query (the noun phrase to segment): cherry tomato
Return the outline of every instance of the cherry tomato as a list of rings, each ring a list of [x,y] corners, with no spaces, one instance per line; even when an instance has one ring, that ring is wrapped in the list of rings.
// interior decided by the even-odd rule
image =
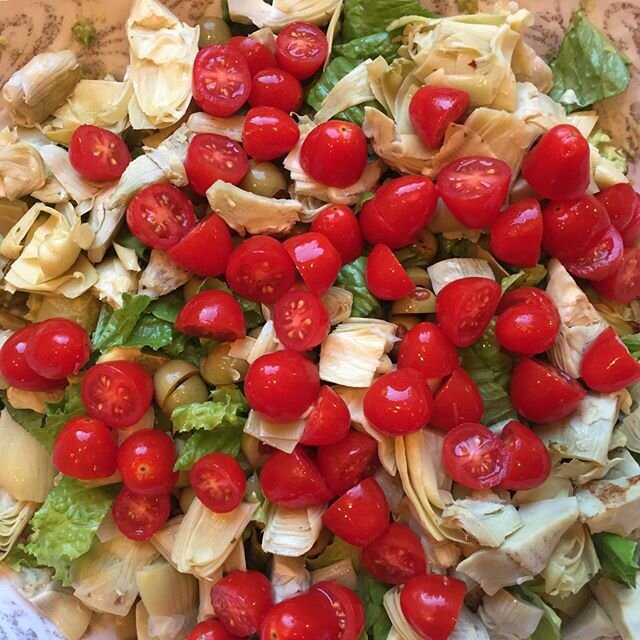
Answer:
[[[624,248],[621,264],[615,272],[604,279],[593,283],[593,287],[601,296],[618,303],[628,304],[640,296],[640,248]]]
[[[125,142],[117,135],[110,130],[91,125],[83,124],[78,127],[72,135],[69,146],[69,161],[75,170],[89,180],[100,182],[115,180],[119,179],[131,161],[131,155]]]
[[[511,398],[513,405],[519,414],[535,423],[548,423],[557,421],[571,414],[586,395],[585,391],[580,384],[563,371],[547,363],[533,359],[526,358],[517,363],[513,370],[510,391]]]
[[[341,495],[363,480],[370,477],[376,472],[380,465],[378,457],[378,444],[372,437],[359,431],[351,430],[345,438],[333,444],[318,447],[317,456],[318,467],[329,489],[336,495]]]
[[[468,92],[453,88],[426,85],[420,88],[412,97],[409,108],[409,115],[413,126],[421,140],[431,149],[438,149],[442,144],[449,124],[459,121],[468,109],[470,102],[470,97]]]
[[[482,417],[484,410],[482,397],[474,381],[464,368],[458,367],[438,389],[434,397],[433,410],[429,425],[446,432],[465,422],[478,422]]]
[[[305,452],[304,448],[297,446],[290,455],[277,449],[267,461],[260,472],[260,483],[265,495],[270,502],[289,508],[305,508],[322,504],[331,499],[334,495],[327,486],[314,462]]]
[[[177,244],[166,251],[172,261],[180,267],[196,275],[207,278],[215,278],[224,273],[233,249],[231,237],[228,226],[218,215],[210,214],[189,231]]]
[[[350,412],[344,400],[330,386],[322,386],[314,407],[306,421],[304,431],[299,443],[305,445],[316,446],[334,444],[342,440],[348,435],[350,428]]]
[[[503,295],[497,310],[500,315],[513,306],[527,305],[531,305],[539,308],[543,308],[553,315],[558,314],[557,309],[555,304],[549,295],[540,289],[533,287],[522,287],[508,292]]]
[[[539,202],[533,199],[526,199],[513,204],[501,213],[493,223],[490,230],[490,244],[491,252],[499,259],[510,264],[525,267],[534,267],[539,262],[543,232],[543,218]]]
[[[216,513],[228,513],[238,507],[243,499],[246,487],[246,480],[244,472],[235,458],[224,453],[211,453],[202,457],[194,464],[189,473],[189,481],[197,497],[207,508]]]
[[[296,267],[307,287],[312,291],[319,294],[325,293],[335,281],[342,264],[340,255],[327,237],[319,233],[307,232],[288,238],[283,245]]]
[[[538,307],[526,303],[510,307],[499,316],[495,329],[496,338],[503,348],[520,355],[533,355],[541,353],[551,348],[559,331],[560,323],[560,318],[556,308]]]
[[[622,233],[633,219],[636,204],[636,193],[629,183],[620,183],[612,186],[596,194],[596,198],[606,209],[612,224]]]
[[[251,636],[257,632],[262,621],[273,603],[273,597],[271,583],[264,575],[256,571],[246,571],[236,570],[228,574],[216,582],[211,590],[211,603],[216,616],[227,631],[235,636],[242,637]]]
[[[253,78],[251,92],[249,96],[249,104],[253,107],[264,106],[275,107],[287,113],[299,111],[302,105],[303,97],[303,89],[301,84],[293,75],[286,71],[275,67],[263,69],[255,74]]]
[[[329,48],[326,36],[318,27],[312,24],[303,22],[293,22],[286,26],[277,36],[275,57],[279,65],[298,79],[302,81],[311,77],[324,63],[328,55]]]
[[[112,507],[113,516],[118,529],[128,538],[137,541],[144,541],[148,540],[161,529],[168,519],[170,514],[170,498],[168,494],[157,496],[148,496],[137,494],[124,487],[115,500]]]
[[[246,60],[252,77],[260,71],[266,68],[278,66],[273,53],[265,45],[250,37],[244,36],[233,36],[226,44],[235,48],[243,55]]]
[[[126,215],[127,225],[134,236],[144,244],[150,247],[165,250],[177,244],[196,224],[196,219],[192,203],[178,188],[171,184],[157,183],[140,190],[128,205]]]
[[[300,134],[298,126],[292,117],[288,113],[273,107],[263,106],[250,109],[245,119],[242,135],[242,141],[247,154],[258,161],[269,161],[280,157],[289,152],[297,144]]]
[[[445,335],[458,347],[465,347],[471,345],[479,339],[489,324],[496,311],[502,292],[500,286],[494,281],[487,278],[477,277],[466,277],[447,284],[438,294],[436,300],[436,317]]]
[[[371,244],[385,244],[392,249],[397,249],[408,245],[416,241],[420,233],[436,213],[437,193],[432,181],[422,176],[404,176],[386,182],[376,190],[374,197],[365,203],[359,215],[360,226],[365,240]]]
[[[90,417],[104,422],[112,428],[123,428],[131,426],[140,420],[150,406],[153,396],[154,388],[152,379],[143,367],[135,362],[122,360],[107,362],[95,365],[86,372],[82,381],[81,392],[82,401]]]
[[[419,371],[409,368],[402,368],[385,374],[374,382],[365,394],[363,405],[365,416],[374,428],[383,433],[393,437],[406,435],[422,429],[428,424],[432,411],[433,400],[424,378]]]
[[[534,489],[543,483],[549,475],[551,470],[551,459],[546,446],[533,430],[516,421],[510,421],[503,429],[500,436],[509,452],[509,459],[506,476],[500,485],[501,488],[518,491]]]
[[[511,168],[504,161],[489,157],[473,156],[455,160],[447,165],[440,171],[437,181],[437,189],[445,204],[458,221],[471,229],[481,229],[490,225],[497,219],[501,208],[507,197],[512,175]]]
[[[192,297],[181,309],[175,322],[176,329],[187,334],[215,340],[221,342],[233,341],[245,337],[246,333],[245,319],[241,306],[234,296],[225,291],[219,290],[205,290]]]
[[[245,298],[266,304],[271,304],[275,302],[291,288],[295,281],[295,268],[291,259],[281,244],[273,238],[265,236],[253,236],[243,241],[234,251],[228,261],[226,272],[226,279],[228,284],[236,293]]]
[[[385,496],[378,484],[373,478],[368,478],[353,487],[335,501],[323,515],[323,523],[330,531],[350,544],[361,547],[368,545],[385,531],[389,524],[389,507]]]
[[[627,348],[618,337],[613,329],[609,327],[602,332],[591,344],[583,356],[580,365],[580,374],[586,385],[592,389],[604,393],[612,393],[629,386],[640,380],[640,363],[632,357]]]
[[[208,620],[200,623],[193,628],[187,640],[238,640],[234,636],[230,635],[225,629],[219,621],[215,620]]]
[[[365,625],[365,610],[363,604],[355,593],[350,589],[342,585],[335,581],[322,581],[313,585],[312,590],[320,592],[327,598],[333,609],[337,618],[340,631],[338,638],[340,640],[359,640],[363,633]]]
[[[456,348],[440,327],[430,322],[423,322],[410,329],[403,339],[399,349],[398,362],[398,368],[409,367],[420,371],[425,379],[441,378],[450,374],[459,366],[459,360]]]
[[[90,480],[109,477],[116,471],[117,444],[114,439],[112,431],[103,423],[85,416],[80,416],[71,419],[65,424],[56,437],[52,453],[52,460],[54,465],[61,473],[79,480]]]
[[[579,198],[585,193],[590,181],[590,146],[579,130],[572,126],[566,124],[555,126],[543,135],[535,147],[525,156],[522,166],[522,174],[531,187],[544,198],[556,200]]]
[[[329,205],[321,211],[311,224],[310,231],[325,235],[341,255],[343,265],[353,262],[363,253],[364,243],[358,220],[352,210],[345,205]]]
[[[364,568],[379,581],[390,584],[402,584],[414,577],[425,573],[427,566],[424,550],[418,536],[408,527],[402,524],[392,522],[384,533],[363,549],[361,557]]]
[[[626,247],[635,247],[640,241],[640,194],[637,194],[636,199],[636,206],[631,220],[622,232],[623,241]]]
[[[291,290],[276,302],[273,312],[274,329],[279,340],[285,348],[297,351],[306,351],[317,347],[328,335],[330,327],[329,315],[319,296],[312,292],[300,290]]]
[[[367,287],[373,295],[382,300],[396,300],[411,294],[415,289],[415,285],[404,268],[388,246],[379,243],[372,250],[367,260],[365,271],[365,280]]]
[[[368,156],[367,141],[361,128],[355,124],[339,120],[330,120],[319,125],[310,131],[304,140],[300,152],[300,163],[303,170],[314,180],[324,185],[339,188],[346,188],[358,182],[366,168]]]
[[[400,594],[400,604],[402,612],[413,630],[424,640],[447,640],[457,624],[458,618],[463,605],[466,589],[464,582],[455,578],[434,574],[426,574],[411,579],[403,588]]]
[[[582,255],[576,258],[565,260],[563,263],[568,272],[577,277],[593,281],[598,281],[608,278],[616,272],[622,263],[624,247],[622,238],[619,232],[611,224],[593,243]]]
[[[251,89],[251,73],[245,56],[234,46],[222,44],[208,46],[201,49],[196,56],[193,69],[193,93],[195,101],[203,111],[213,116],[224,117],[231,115],[240,109],[249,97]]]

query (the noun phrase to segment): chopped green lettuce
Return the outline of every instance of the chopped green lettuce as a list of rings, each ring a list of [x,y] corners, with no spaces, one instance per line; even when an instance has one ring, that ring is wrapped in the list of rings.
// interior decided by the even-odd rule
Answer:
[[[231,385],[218,387],[211,394],[211,400],[201,403],[194,403],[177,407],[172,413],[171,418],[174,432],[183,432],[195,430],[201,430],[210,431],[219,427],[244,427],[249,408],[243,393],[236,387]]]
[[[383,597],[390,587],[376,580],[369,575],[363,572],[359,577],[358,586],[358,595],[365,608],[366,618],[364,635],[362,640],[386,640],[392,625],[383,605]]]
[[[115,241],[118,244],[126,248],[132,249],[140,259],[148,259],[150,251],[148,247],[141,242],[124,226],[118,235]]]
[[[451,239],[446,238],[442,235],[438,235],[438,259],[443,260],[449,258],[454,258],[469,257],[471,253],[475,250],[475,244],[467,238]]]
[[[588,139],[589,143],[597,148],[601,156],[613,163],[622,173],[626,173],[628,169],[628,164],[627,159],[621,151],[613,145],[611,137],[602,131],[596,130]]]
[[[148,296],[140,295],[132,295],[123,293],[123,306],[119,309],[114,309],[105,304],[102,308],[96,329],[92,337],[92,344],[94,349],[104,352],[114,347],[123,345],[132,333],[136,325],[147,308],[152,301]]]
[[[243,431],[241,427],[230,427],[219,427],[211,431],[198,431],[189,436],[182,447],[175,464],[174,469],[178,471],[188,471],[196,461],[205,455],[216,452],[221,453],[225,453],[236,458],[240,452]]]
[[[637,574],[640,567],[638,563],[639,550],[638,543],[624,538],[616,534],[607,532],[593,534],[592,538],[601,566],[601,572],[604,576],[623,584],[629,588],[635,588]]]
[[[382,317],[382,309],[379,301],[368,289],[366,285],[364,273],[366,264],[366,258],[363,256],[349,264],[343,266],[339,273],[337,280],[337,285],[349,291],[353,294],[353,305],[351,315],[353,317],[374,317],[378,318]]]
[[[539,264],[531,268],[525,268],[518,272],[502,278],[501,285],[503,293],[513,288],[532,287],[543,281],[547,275],[547,271],[543,264]]]
[[[0,394],[0,399],[10,415],[13,419],[17,423],[30,433],[36,430],[41,429],[44,417],[43,415],[32,410],[28,409],[14,409],[8,401],[6,392],[2,391]]]
[[[532,590],[523,585],[519,587],[515,587],[511,589],[515,595],[529,603],[543,610],[543,616],[535,632],[531,635],[530,640],[561,640],[561,630],[562,620],[553,608],[548,605],[543,599]]]
[[[324,568],[341,560],[350,559],[355,569],[359,571],[360,563],[360,552],[358,548],[346,542],[342,539],[336,536],[331,543],[327,545],[323,551],[316,558],[307,558],[307,566],[310,570],[314,570]]]
[[[640,360],[640,333],[635,333],[637,334],[622,336],[621,339],[622,341],[628,349],[633,357]]]
[[[384,32],[375,33],[358,38],[342,44],[334,45],[333,52],[339,56],[359,61],[363,61],[369,58],[373,59],[379,56],[384,57],[389,63],[393,60],[397,53],[399,46],[399,42],[394,41],[393,37],[389,32],[383,31]]]

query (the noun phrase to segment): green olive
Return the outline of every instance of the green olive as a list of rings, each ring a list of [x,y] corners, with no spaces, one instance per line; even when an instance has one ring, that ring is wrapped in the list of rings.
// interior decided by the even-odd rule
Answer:
[[[425,288],[417,287],[413,293],[403,298],[393,302],[391,309],[392,315],[413,314],[421,314],[434,313],[436,306],[436,297],[433,292]]]
[[[402,314],[404,315],[394,315],[389,318],[389,322],[395,324],[404,329],[403,335],[408,331],[421,322],[421,319],[416,315]],[[395,334],[398,335],[398,330]]]
[[[412,244],[410,248],[428,263],[432,261],[435,258],[438,251],[438,242],[437,238],[433,232],[426,228],[420,232],[420,233],[416,241]]]
[[[231,347],[230,343],[222,343],[215,347],[206,357],[201,360],[200,369],[202,376],[206,382],[212,385],[226,385],[236,383],[242,380],[246,374],[248,369],[248,363],[244,360],[231,357],[228,354]]]
[[[231,32],[229,27],[225,20],[219,17],[205,16],[201,17],[198,23],[200,28],[199,47],[204,47],[210,45],[227,43],[231,36]]]
[[[209,397],[209,391],[205,383],[199,375],[194,375],[181,382],[169,395],[161,406],[164,413],[170,415],[177,407],[189,404],[205,402]]]
[[[200,278],[193,278],[184,285],[183,290],[183,296],[186,302],[199,293],[199,290],[202,285],[204,280]]]
[[[248,434],[244,433],[243,432],[241,444],[242,451],[249,463],[254,468],[261,468],[267,460],[268,455],[261,451],[260,444],[262,443],[258,439]]]
[[[412,280],[416,286],[421,287],[427,288],[431,286],[431,280],[428,273],[425,269],[418,267],[411,267],[406,270],[408,275]]]
[[[271,198],[281,191],[286,191],[287,187],[287,182],[283,174],[278,167],[269,162],[256,162],[250,159],[249,164],[249,169],[239,186],[243,189],[257,195]]]
[[[189,486],[185,488],[180,492],[179,501],[180,508],[183,513],[186,513],[196,496],[193,488]]]
[[[171,360],[160,367],[156,372],[154,376],[155,398],[158,405],[163,408],[167,399],[176,389],[180,384],[189,378],[195,376],[199,376],[198,369],[190,363],[183,360]]]

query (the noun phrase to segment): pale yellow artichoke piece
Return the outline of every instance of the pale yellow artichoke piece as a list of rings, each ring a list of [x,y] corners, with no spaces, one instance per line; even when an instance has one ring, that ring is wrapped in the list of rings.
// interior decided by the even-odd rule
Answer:
[[[322,505],[303,509],[291,509],[276,505],[271,505],[267,517],[267,522],[263,534],[262,547],[265,552],[288,557],[301,557],[311,549],[316,542],[322,529],[322,517],[326,509],[326,505]]]
[[[612,622],[622,640],[635,640],[640,624],[640,587],[629,588],[608,578],[602,577],[595,583],[592,590],[595,598]]]
[[[157,249],[153,249],[147,266],[140,276],[138,293],[154,298],[154,299],[170,293],[188,282],[193,277],[191,273],[177,266],[168,256],[165,252]]]
[[[286,423],[273,423],[267,420],[260,414],[254,411],[250,411],[247,421],[244,427],[244,433],[249,435],[272,447],[290,454],[299,442],[303,434],[306,422],[306,418],[302,418]]]
[[[542,609],[524,601],[505,590],[500,590],[492,595],[484,595],[478,610],[478,614],[492,638],[500,638],[504,640],[528,640],[538,627],[544,613]]]
[[[277,32],[293,21],[302,21],[320,25],[327,24],[332,17],[340,0],[276,0],[271,4],[262,0],[229,0],[228,7],[230,16],[233,21],[245,24],[253,24],[260,28],[267,27]]]
[[[123,294],[127,293],[132,294],[138,291],[138,281],[135,273],[126,269],[118,257],[114,256],[103,261],[96,265],[96,271],[98,275],[98,279],[93,288],[94,291],[99,299],[104,302],[115,308],[120,308],[123,304]]]
[[[311,577],[305,566],[305,561],[304,557],[290,557],[278,555],[274,555],[272,560],[271,571],[271,582],[273,589],[274,603],[278,603],[286,599],[307,591],[311,585]]]
[[[245,119],[245,115],[235,115],[227,117],[218,117],[212,116],[203,112],[197,112],[190,115],[187,122],[188,129],[193,133],[211,133],[225,136],[238,142],[242,142],[242,135]]]
[[[43,187],[46,181],[46,171],[44,163],[40,155],[35,148],[30,145],[20,141],[15,133],[5,130],[6,135],[0,145],[0,197],[10,200],[15,200],[29,194]]]
[[[21,501],[17,500],[3,488],[0,488],[0,561],[4,559],[11,550],[29,521],[37,509],[37,504],[33,502]]]

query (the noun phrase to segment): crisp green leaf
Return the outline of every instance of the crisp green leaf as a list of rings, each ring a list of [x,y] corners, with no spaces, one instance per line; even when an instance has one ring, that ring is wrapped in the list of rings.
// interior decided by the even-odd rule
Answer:
[[[352,317],[382,317],[382,308],[379,301],[368,289],[366,285],[364,273],[367,259],[362,255],[360,258],[349,264],[343,266],[339,273],[337,280],[337,285],[349,291],[353,294],[353,305],[351,313]]]
[[[145,315],[141,317],[128,337],[120,346],[141,348],[148,347],[154,350],[160,350],[172,344],[176,333],[173,328],[172,323],[162,320],[150,315]]]
[[[604,576],[621,583],[630,588],[635,588],[637,575],[640,568],[638,561],[639,547],[638,543],[609,532],[593,533],[592,537],[597,554],[601,564],[601,572]]]
[[[386,640],[391,628],[391,623],[383,605],[383,597],[390,587],[376,580],[366,573],[362,573],[359,577],[358,588],[358,594],[365,608],[366,618],[365,629],[366,637],[370,640]]]
[[[347,558],[351,560],[355,570],[359,570],[360,564],[360,550],[356,547],[346,542],[342,539],[336,536],[330,544],[325,547],[321,554],[314,558],[308,558],[306,563],[309,570],[314,570],[324,568],[339,561]]]
[[[553,608],[548,605],[542,598],[524,585],[523,586],[511,588],[514,594],[529,603],[543,610],[543,616],[535,632],[531,635],[530,640],[561,640],[561,630],[562,620]]]
[[[640,360],[640,332],[632,335],[626,335],[621,337],[622,341],[630,352],[633,357]]]
[[[438,256],[440,260],[452,258],[468,257],[471,252],[475,250],[475,244],[470,240],[466,238],[454,239],[447,239],[442,235],[438,235]]]
[[[185,442],[180,452],[177,460],[174,469],[178,471],[188,471],[198,459],[207,454],[216,452],[225,453],[236,458],[240,452],[243,431],[241,427],[231,427],[221,426],[212,431],[198,431],[192,434]]]
[[[358,214],[366,202],[367,202],[375,197],[374,193],[370,191],[366,191],[361,193],[356,204],[354,206],[354,211]]]
[[[184,297],[182,293],[178,291],[173,292],[154,301],[149,305],[148,310],[149,313],[156,318],[171,323],[175,323],[178,315],[185,303]]]
[[[140,259],[145,259],[150,251],[148,247],[141,242],[125,227],[124,227],[119,234],[115,241],[118,244],[126,248],[132,249]]]
[[[202,342],[197,338],[176,332],[173,342],[162,349],[162,353],[171,358],[177,358],[188,361],[195,366],[199,367],[201,359],[205,353]]]
[[[395,57],[399,47],[399,42],[395,41],[393,37],[389,32],[384,31],[357,38],[342,44],[338,44],[333,47],[333,52],[339,56],[348,58],[359,61],[363,61],[369,58],[384,57],[389,63]]]
[[[12,407],[8,401],[6,391],[0,391],[0,399],[10,415],[13,419],[17,423],[30,433],[41,428],[44,417],[43,415],[32,410],[26,409],[16,409]]]
[[[183,432],[195,430],[203,430],[210,431],[222,426],[243,427],[248,413],[249,407],[243,394],[237,387],[231,385],[218,387],[211,394],[212,400],[201,403],[194,403],[177,407],[172,413],[171,418],[174,432]]]
[[[510,289],[525,287],[531,287],[536,285],[543,281],[546,277],[547,271],[544,265],[539,264],[534,267],[529,268],[525,268],[520,271],[509,276],[504,277],[501,281],[502,292],[504,293]]]
[[[140,295],[132,295],[125,293],[123,297],[123,306],[119,309],[113,309],[107,305],[103,305],[95,332],[92,337],[93,349],[103,352],[117,346],[122,346],[133,332],[136,325],[145,311],[152,301],[148,296]]]

